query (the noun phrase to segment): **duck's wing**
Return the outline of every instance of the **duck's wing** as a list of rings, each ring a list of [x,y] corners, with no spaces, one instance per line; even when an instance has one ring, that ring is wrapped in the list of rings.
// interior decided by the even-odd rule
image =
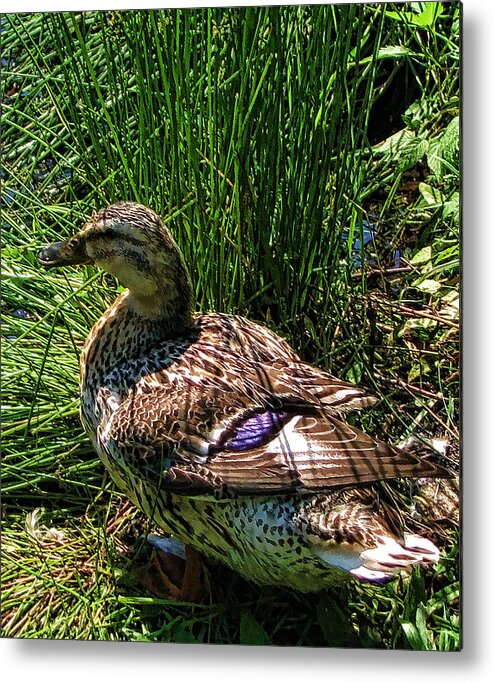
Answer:
[[[265,327],[240,316],[228,316],[219,314],[201,316],[204,333],[204,346],[213,362],[216,354],[218,329],[221,325],[221,338],[227,341],[227,349],[242,360],[242,367],[249,363],[255,382],[266,385],[273,394],[294,399],[298,397],[309,403],[320,403],[333,414],[368,408],[379,400],[367,390],[335,377],[329,373],[303,362],[287,341]],[[211,338],[211,347],[207,349],[209,334]],[[233,367],[240,365],[237,359]]]
[[[370,394],[367,390],[339,379],[325,372],[307,364],[301,362],[297,363],[287,363],[277,366],[270,366],[276,370],[271,373],[277,393],[282,393],[291,403],[300,399],[311,404],[318,405],[330,414],[337,415],[355,410],[360,410],[370,407],[378,401],[377,397]]]
[[[220,476],[228,488],[236,491],[253,493],[298,490],[302,492],[314,492],[348,486],[353,486],[402,477],[416,477],[441,476],[442,472],[434,466],[411,454],[372,437],[326,412],[316,409],[303,413],[287,410],[283,412],[263,411],[248,417],[225,437],[208,459],[208,469],[216,476]]]
[[[113,462],[122,464],[125,470],[119,478],[147,479],[156,487],[165,487],[188,495],[271,494],[297,491],[304,493],[325,491],[344,486],[354,486],[399,477],[424,477],[445,476],[441,470],[411,454],[380,441],[341,421],[307,387],[299,384],[292,390],[287,386],[286,367],[279,369],[250,362],[232,372],[225,372],[225,360],[207,354],[208,364],[199,370],[190,366],[180,372],[176,366],[141,379],[132,393],[117,409],[100,435],[102,448],[113,455]]]

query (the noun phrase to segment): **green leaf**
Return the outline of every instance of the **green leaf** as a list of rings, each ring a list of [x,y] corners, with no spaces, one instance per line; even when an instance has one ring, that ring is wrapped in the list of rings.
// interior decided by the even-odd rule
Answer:
[[[413,282],[413,286],[414,286],[422,292],[430,294],[434,294],[438,292],[441,288],[442,284],[436,280],[428,279],[422,280],[420,279]]]
[[[405,148],[410,142],[410,140],[416,140],[416,134],[409,128],[404,128],[373,147],[373,152],[381,154],[388,153],[394,156],[398,155],[404,147]]]
[[[439,144],[439,155],[442,156],[445,161],[452,165],[457,165],[459,158],[459,141],[460,133],[459,116],[452,119],[440,137]]]
[[[250,610],[243,610],[240,617],[239,638],[241,644],[254,645],[270,645],[272,642],[262,625],[257,620]]]
[[[13,246],[11,247],[4,247],[2,250],[2,259],[12,259],[14,260],[22,257],[24,250],[18,247]]]
[[[430,27],[434,26],[436,20],[443,12],[442,4],[435,2],[426,2],[422,3],[411,3],[411,7],[417,10],[419,6],[425,8],[419,13],[404,11],[397,12],[393,11],[386,12],[386,16],[397,21],[414,25],[418,27]]]
[[[403,115],[403,120],[408,126],[414,130],[418,130],[424,121],[429,121],[432,113],[433,105],[428,99],[421,99],[410,105]]]
[[[429,244],[429,246],[424,247],[411,258],[411,264],[418,265],[423,264],[431,261],[432,257],[432,248]]]
[[[442,181],[446,175],[451,174],[457,175],[459,172],[459,151],[460,143],[459,136],[460,132],[459,123],[459,117],[457,116],[450,121],[443,133],[430,142],[427,158],[428,165],[433,175],[436,176],[437,180]]]
[[[454,192],[448,201],[445,202],[443,208],[442,217],[445,218],[452,217],[456,225],[458,225],[460,221],[460,197],[459,192]]]
[[[402,11],[404,12],[388,11],[390,12],[386,12],[386,16],[394,20],[398,21],[402,23],[414,23],[414,13]]]
[[[456,290],[452,290],[440,298],[442,299],[441,300],[455,306],[459,307],[459,292]]]
[[[415,625],[410,622],[403,622],[401,626],[404,633],[407,641],[411,648],[415,650],[423,650],[427,649],[425,644],[422,640],[420,635]]]
[[[458,601],[460,596],[460,586],[459,582],[455,582],[435,592],[433,596],[428,603],[428,609],[431,611],[440,607],[445,603],[452,604]]]
[[[442,180],[443,168],[443,161],[440,155],[440,139],[434,139],[429,142],[429,148],[427,154],[427,163],[432,175],[436,177],[438,180]]]
[[[422,158],[426,155],[429,144],[426,139],[416,138],[415,140],[410,142],[402,151],[397,161],[399,170],[403,172],[415,167]]]
[[[419,185],[419,191],[421,195],[425,201],[429,206],[435,206],[439,205],[443,203],[443,197],[440,191],[427,183],[421,182]]]
[[[420,358],[419,362],[413,365],[408,373],[408,380],[411,384],[415,379],[423,377],[427,375],[431,372],[431,369],[427,362],[422,358]],[[416,331],[421,328],[425,329],[430,326],[426,324],[421,325],[410,325],[410,328],[414,327]],[[428,321],[435,324],[432,326],[437,326],[436,321]],[[420,322],[427,320],[425,319],[420,319]]]
[[[418,26],[425,27],[430,27],[434,26],[437,18],[442,15],[443,11],[442,4],[435,2],[427,2],[423,3],[420,3],[424,8],[422,12],[417,16],[415,18],[412,23]]]
[[[417,630],[420,636],[421,641],[424,643],[425,647],[423,649],[429,650],[434,648],[431,647],[432,639],[432,635],[428,628],[427,629],[426,618],[427,614],[423,606],[419,605],[416,611],[416,624]]]
[[[199,643],[203,642],[202,639],[198,639],[192,632],[189,624],[177,622],[173,626],[169,631],[170,637],[170,642],[189,644]]]
[[[321,598],[317,606],[317,617],[318,623],[326,638],[327,644],[334,647],[343,646],[350,647],[355,639],[353,632],[349,625],[348,620],[342,610],[334,601],[327,598]]]
[[[352,383],[358,385],[361,381],[363,372],[363,368],[362,363],[358,362],[352,365],[346,374],[346,379]]]
[[[458,291],[452,291],[440,299],[445,305],[441,309],[441,316],[455,321],[459,319],[459,315],[460,299]]]

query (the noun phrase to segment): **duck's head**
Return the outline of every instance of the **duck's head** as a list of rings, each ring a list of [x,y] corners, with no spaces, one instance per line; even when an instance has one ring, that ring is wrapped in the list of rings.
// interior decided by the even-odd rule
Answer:
[[[147,317],[156,318],[190,310],[191,300],[191,291],[188,273],[181,254],[175,241],[159,216],[147,207],[129,202],[122,202],[103,209],[94,214],[81,230],[65,242],[58,242],[48,245],[39,252],[38,262],[46,268],[85,264],[93,264],[112,274],[130,291],[129,302],[137,312]]]

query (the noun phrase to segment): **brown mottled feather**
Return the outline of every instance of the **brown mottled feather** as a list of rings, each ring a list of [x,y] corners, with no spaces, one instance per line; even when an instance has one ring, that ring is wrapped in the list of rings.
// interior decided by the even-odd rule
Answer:
[[[175,339],[176,358],[173,363],[159,363],[159,351],[147,353],[150,368],[163,367],[143,376],[120,395],[121,404],[111,414],[111,420],[104,432],[108,447],[142,476],[160,476],[164,485],[192,494],[213,494],[213,482],[219,491],[247,494],[283,493],[292,491],[312,492],[344,486],[364,484],[397,477],[436,476],[440,473],[437,467],[369,436],[334,416],[343,404],[330,401],[337,393],[355,403],[360,397],[360,390],[301,362],[291,350],[283,358],[284,342],[276,338],[276,361],[269,364],[273,346],[262,345],[252,336],[247,344],[242,329],[249,323],[240,317],[211,314],[196,317],[197,334],[190,344]],[[233,451],[224,445],[226,433],[253,413],[268,409],[286,411],[284,423],[265,444],[241,452]],[[125,363],[121,363],[120,378],[126,374]],[[147,468],[140,473],[140,462],[145,462]]]

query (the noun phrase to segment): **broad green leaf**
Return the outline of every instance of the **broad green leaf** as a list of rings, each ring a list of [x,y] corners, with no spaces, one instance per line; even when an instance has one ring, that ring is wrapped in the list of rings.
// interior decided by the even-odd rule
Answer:
[[[427,363],[417,363],[413,365],[408,374],[408,380],[411,384],[417,379],[425,376],[430,373],[430,368]]]
[[[459,160],[459,149],[460,125],[459,116],[455,116],[450,122],[442,134],[439,139],[439,145],[438,154],[447,162],[451,165],[457,165]]]
[[[416,10],[417,13],[405,11],[395,12],[397,11],[392,11],[386,12],[386,16],[403,23],[408,23],[416,26],[425,27],[432,27],[435,23],[437,17],[441,16],[443,9],[441,3],[433,2],[426,2],[422,3],[411,3],[411,7]],[[424,8],[420,11],[419,7]]]
[[[451,216],[456,224],[459,224],[460,218],[460,197],[459,192],[456,192],[444,203],[442,217],[447,218]]]
[[[439,139],[434,139],[429,142],[429,148],[427,154],[427,163],[432,175],[436,177],[440,180],[442,178],[443,170],[443,166],[442,159],[440,155],[440,143]]]
[[[252,613],[252,612],[246,609],[242,611],[240,618],[239,634],[240,644],[259,645],[270,645],[271,641],[265,630]]]
[[[410,169],[414,168],[427,153],[429,142],[425,139],[417,138],[412,141],[402,150],[397,159],[398,168],[403,172]]]
[[[320,599],[317,605],[317,617],[318,623],[325,636],[328,646],[338,647],[339,646],[349,646],[354,639],[354,635],[346,617],[342,609],[334,600],[325,597]]]
[[[423,606],[419,605],[416,611],[416,626],[422,642],[425,644],[425,649],[429,650],[434,648],[431,648],[432,635],[427,627],[426,620],[426,612]]]
[[[413,284],[416,288],[425,293],[434,294],[438,292],[441,289],[442,285],[441,283],[435,280],[429,279],[424,280],[416,280]]]
[[[443,201],[443,197],[440,191],[427,183],[421,182],[419,185],[419,191],[421,195],[427,204],[431,206],[440,205]]]
[[[346,377],[350,382],[357,385],[361,382],[363,371],[362,362],[358,363],[354,363],[348,371]]]
[[[411,258],[411,263],[415,265],[419,265],[425,263],[430,262],[432,257],[432,248],[429,244],[429,246],[424,247]]]
[[[407,640],[412,649],[417,650],[427,650],[427,643],[423,641],[416,626],[410,622],[403,622],[401,626]]]
[[[408,126],[414,130],[418,130],[424,122],[430,120],[433,108],[433,103],[427,99],[422,99],[413,103],[408,108],[403,115],[403,120]]]
[[[381,154],[385,153],[389,153],[392,155],[398,155],[400,151],[408,145],[410,141],[416,139],[416,135],[410,128],[404,128],[373,147],[373,152]]]
[[[441,15],[443,10],[442,3],[434,2],[425,2],[419,4],[424,8],[418,16],[416,16],[413,22],[418,26],[426,27],[430,27],[434,26],[436,19]]]

